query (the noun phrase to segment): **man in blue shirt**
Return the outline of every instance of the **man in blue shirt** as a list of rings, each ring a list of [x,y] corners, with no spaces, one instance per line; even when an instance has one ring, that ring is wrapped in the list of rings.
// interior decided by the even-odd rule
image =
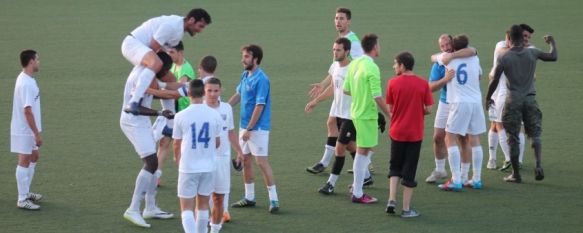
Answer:
[[[270,83],[268,77],[259,66],[263,57],[263,53],[261,47],[254,45],[246,45],[241,49],[242,55],[242,63],[244,68],[239,85],[237,87],[236,93],[230,98],[229,103],[235,105],[240,102],[240,122],[239,141],[244,155],[243,166],[243,171],[245,187],[245,197],[239,201],[232,204],[232,208],[249,207],[255,206],[254,180],[254,176],[252,164],[252,156],[254,156],[257,165],[262,173],[268,191],[270,202],[269,212],[273,213],[278,211],[279,205],[273,173],[270,165],[268,161],[268,152],[269,132],[271,128],[271,116]]]

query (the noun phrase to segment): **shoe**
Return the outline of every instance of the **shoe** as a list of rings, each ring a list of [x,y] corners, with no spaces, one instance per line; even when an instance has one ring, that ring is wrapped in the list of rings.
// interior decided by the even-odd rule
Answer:
[[[462,190],[462,183],[454,183],[454,182],[450,180],[446,182],[446,183],[438,185],[438,188],[445,191],[454,191],[458,192]]]
[[[401,218],[412,218],[420,216],[420,214],[417,210],[413,209],[408,210],[410,211],[402,211],[401,216]]]
[[[256,202],[252,200],[248,200],[244,198],[232,204],[231,207],[234,208],[252,207],[254,207],[256,204]]]
[[[146,228],[150,228],[150,224],[147,223],[138,212],[130,211],[131,210],[126,210],[123,216],[125,219],[138,226]]]
[[[210,229],[209,233],[218,233],[221,231],[219,230],[214,228],[210,228]]]
[[[364,179],[363,186],[364,187],[370,186],[374,184],[374,180],[372,175],[369,177]]]
[[[426,179],[425,182],[430,183],[434,183],[439,180],[447,178],[447,172],[445,171],[438,171],[434,170]]]
[[[317,163],[311,167],[306,168],[306,171],[313,174],[317,174],[322,172],[324,171],[326,167],[323,166],[323,164],[318,162],[319,163]]]
[[[376,203],[378,200],[378,199],[373,197],[366,194],[364,194],[359,198],[358,198],[353,195],[352,196],[352,201],[353,203],[370,204]]]
[[[487,169],[494,170],[496,170],[497,169],[496,160],[489,160],[487,164]]]
[[[27,195],[26,199],[31,201],[33,202],[37,202],[43,199],[43,196],[41,194],[29,192]]]
[[[334,190],[334,186],[329,182],[327,182],[324,186],[319,189],[319,193],[321,193],[327,195],[333,194]]]
[[[542,181],[544,178],[544,172],[542,167],[537,167],[534,169],[535,175],[535,180],[540,181]]]
[[[138,102],[130,102],[126,108],[124,108],[124,112],[133,114],[134,115],[138,115],[139,113],[139,107],[140,107]]]
[[[231,221],[231,217],[229,213],[230,212],[224,212],[223,215],[222,223],[227,223]]]
[[[169,128],[168,126],[164,126],[163,130],[162,131],[162,135],[169,137],[172,137],[173,132],[173,128]]]
[[[521,177],[519,176],[514,176],[514,174],[510,174],[509,176],[503,178],[504,181],[514,183],[521,183]]]
[[[511,169],[512,165],[511,167],[511,162],[509,161],[504,161],[504,162],[501,168],[500,167],[500,171],[508,171],[506,170]]]
[[[22,201],[17,201],[17,207],[21,209],[32,210],[39,210],[40,208],[40,206],[36,204],[35,204],[31,201],[32,200],[26,199]]]
[[[470,187],[474,189],[481,189],[482,187],[482,182],[480,181],[469,180],[463,183],[464,188],[465,187]]]
[[[396,205],[396,201],[392,200],[390,200],[387,206],[385,211],[387,214],[391,214],[392,215],[396,213],[395,210]]]
[[[172,213],[166,212],[157,207],[154,208],[150,210],[146,209],[145,208],[142,214],[143,218],[146,219],[169,219],[173,217],[173,215]]]
[[[275,200],[271,200],[270,203],[269,212],[273,214],[274,213],[278,212],[280,205],[279,207],[279,202]]]

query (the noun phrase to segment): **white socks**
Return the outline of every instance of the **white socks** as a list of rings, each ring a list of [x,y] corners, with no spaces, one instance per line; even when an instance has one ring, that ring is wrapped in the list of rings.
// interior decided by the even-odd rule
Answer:
[[[155,72],[148,68],[144,68],[139,74],[138,81],[133,93],[133,94],[129,102],[130,103],[135,102],[139,102],[142,97],[143,97],[145,92],[150,85],[155,76]]]
[[[324,167],[328,167],[330,161],[333,156],[334,156],[335,152],[335,147],[328,145],[326,145],[325,148],[325,150],[322,158],[320,162]]]
[[[503,130],[499,130],[498,136],[499,134],[499,140],[500,146],[504,154],[505,160],[506,161],[510,161],[510,150],[508,142],[508,138],[505,129],[501,129]]]
[[[459,148],[458,146],[447,147],[448,154],[448,158],[451,172],[452,176],[452,181],[455,183],[461,183],[461,158]]]
[[[195,233],[197,232],[196,225],[193,212],[189,210],[188,210],[181,212],[182,223],[185,233]]]
[[[204,233],[208,232],[207,228],[209,221],[209,210],[197,210],[196,217],[196,221],[195,225],[196,227],[197,233]]]
[[[229,194],[231,193],[226,193],[224,196],[223,205],[224,213],[228,212],[229,200]]]
[[[496,160],[496,154],[499,141],[498,134],[498,133],[491,130],[489,130],[488,135],[489,154],[489,160]]]
[[[519,153],[519,163],[522,163],[523,161],[524,154],[525,150],[525,145],[526,141],[525,140],[525,136],[523,132],[520,132],[519,135],[519,144],[520,142],[519,148],[520,152]]]
[[[336,186],[335,185],[337,181],[339,176],[334,174],[330,174],[328,181],[332,186]]]
[[[29,190],[34,176],[36,164],[36,162],[31,162],[29,163],[28,172],[28,182]]]
[[[278,201],[278,198],[276,189],[276,185],[271,185],[273,186],[267,186],[268,196],[269,194],[269,200],[272,201]]]
[[[461,179],[462,183],[464,183],[468,180],[468,176],[471,164],[472,163],[463,163],[462,161],[461,166]]]
[[[473,176],[472,180],[475,182],[476,181],[481,181],[481,170],[483,158],[483,151],[481,146],[476,146],[478,147],[472,147],[472,160],[473,172]]]
[[[441,172],[445,172],[445,169],[446,159],[435,159],[436,169],[436,171]]]
[[[154,177],[154,175],[143,169],[141,169],[136,179],[136,182],[134,191],[129,209],[131,211],[138,212],[140,211],[140,207],[141,201],[144,197],[144,195],[147,191]]]
[[[150,174],[151,174],[150,181],[150,182],[147,187],[146,191],[145,200],[145,208],[149,210],[156,208],[156,204],[155,197],[156,199],[157,188],[156,179],[157,179],[156,175],[148,172]]]
[[[30,187],[29,176],[29,168],[22,167],[18,165],[17,165],[16,169],[16,173],[15,173],[18,192],[18,201],[24,201],[26,198],[29,192]]]
[[[246,183],[244,184],[245,188],[245,199],[253,201],[255,200],[254,185],[254,183],[250,183],[248,184]]]
[[[363,192],[362,188],[365,177],[365,173],[368,168],[368,163],[369,165],[370,161],[368,157],[357,153],[353,164],[353,172],[354,174],[352,190],[353,194],[354,197],[358,198],[362,197],[363,193]]]

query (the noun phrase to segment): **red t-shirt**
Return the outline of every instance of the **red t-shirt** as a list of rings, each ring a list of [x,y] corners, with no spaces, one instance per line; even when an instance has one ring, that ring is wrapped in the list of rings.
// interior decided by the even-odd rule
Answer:
[[[405,142],[409,142],[422,141],[423,137],[424,123],[424,106],[428,106],[433,105],[433,97],[428,83],[424,78],[413,75],[401,75],[391,79],[387,86],[386,103],[392,105],[392,116],[390,126],[390,136],[393,140]]]

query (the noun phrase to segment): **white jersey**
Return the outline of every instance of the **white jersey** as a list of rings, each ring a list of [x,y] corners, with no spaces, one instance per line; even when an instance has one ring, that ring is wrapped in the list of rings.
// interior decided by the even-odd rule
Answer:
[[[215,159],[217,151],[216,144],[216,138],[219,138],[223,126],[221,117],[219,113],[205,104],[191,104],[189,107],[177,113],[174,119],[173,139],[182,139],[181,150],[181,156],[179,166],[179,172],[184,173],[190,173],[213,172],[215,168]]]
[[[132,126],[151,127],[151,122],[149,116],[135,115],[127,113],[122,110],[128,105],[131,98],[134,93],[137,83],[139,79],[139,73],[145,68],[142,66],[135,66],[129,75],[124,89],[124,97],[121,114],[120,121],[121,123]],[[148,108],[150,108],[153,100],[153,96],[145,92],[141,102],[141,106]]]
[[[15,85],[13,103],[13,107],[11,123],[11,135],[22,136],[33,136],[33,133],[28,124],[25,117],[24,110],[27,106],[31,108],[38,131],[42,132],[41,123],[40,91],[39,89],[36,80],[32,77],[23,72],[18,75]]]
[[[231,151],[230,142],[228,136],[229,130],[234,130],[234,124],[232,106],[227,103],[223,102],[219,102],[219,106],[216,108],[214,108],[220,115],[223,124],[221,128],[220,137],[220,145],[217,151],[217,156],[223,156],[230,157]]]
[[[330,116],[337,117],[344,119],[351,119],[350,112],[350,108],[352,99],[351,96],[344,94],[343,90],[343,86],[346,75],[348,69],[348,65],[341,67],[338,61],[331,64],[328,72],[332,79],[332,83],[334,90],[334,99],[331,106],[330,112]]]
[[[503,72],[500,77],[499,83],[498,86],[494,92],[492,96],[496,103],[499,98],[500,97],[504,99],[506,98],[507,90],[507,80],[506,76]],[[497,65],[497,62],[500,55],[501,55],[499,50],[505,48],[507,48],[506,43],[505,41],[500,41],[496,44],[493,59],[493,67],[490,73],[490,77],[494,75],[494,70]]]
[[[161,16],[150,19],[132,31],[130,34],[132,36],[141,42],[145,45],[149,47],[152,39],[156,40],[160,45],[166,48],[170,48],[176,46],[182,39],[184,32],[184,19],[182,16],[174,15],[168,16]]]
[[[447,83],[447,99],[448,103],[481,103],[480,78],[482,74],[478,56],[472,56],[470,57],[453,59],[446,67],[448,69],[452,69],[455,71],[455,75],[453,79]]]
[[[358,38],[358,36],[353,32],[351,31],[343,37],[348,38],[351,42],[351,46],[350,55],[352,59],[354,59],[358,58],[363,55],[364,55],[364,51],[362,47],[361,42]]]

